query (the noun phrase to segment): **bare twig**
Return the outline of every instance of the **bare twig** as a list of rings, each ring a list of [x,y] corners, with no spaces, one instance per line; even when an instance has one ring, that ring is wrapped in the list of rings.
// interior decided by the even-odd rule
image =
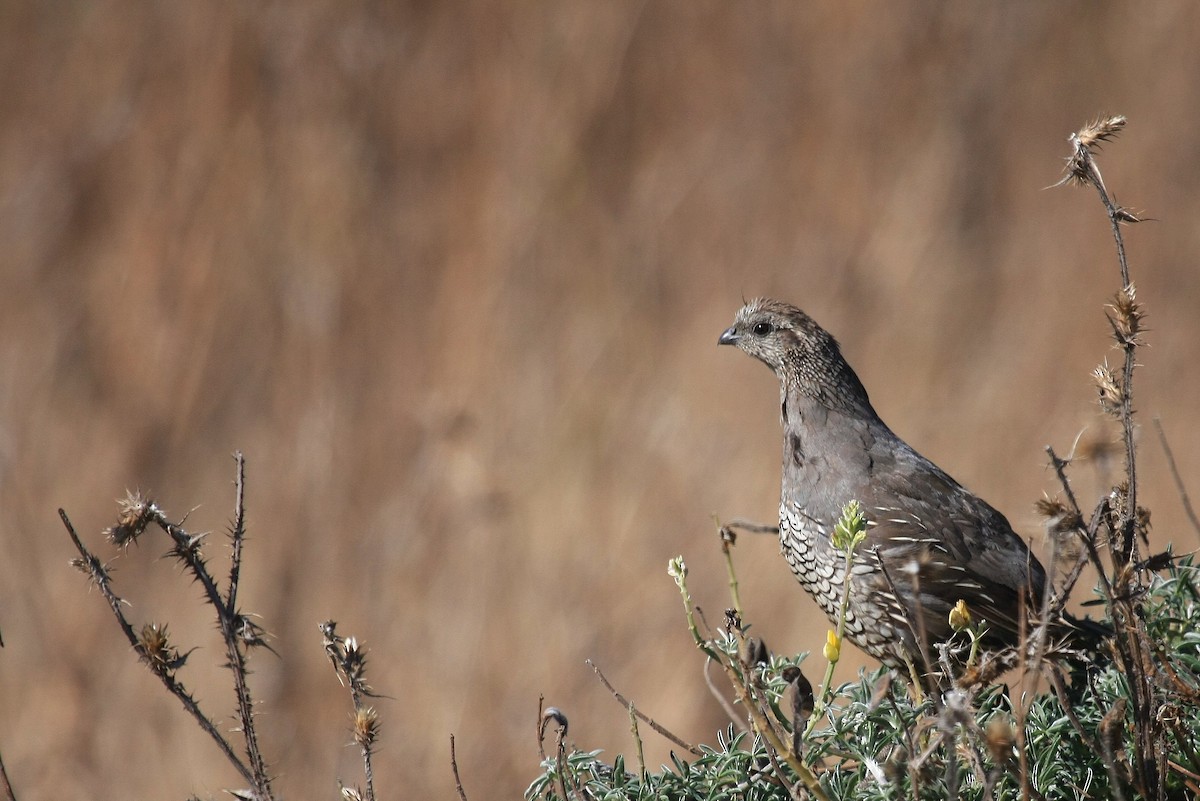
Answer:
[[[234,454],[236,464],[235,495],[235,508],[234,519],[230,529],[231,549],[230,570],[225,605],[228,610],[235,610],[239,584],[243,545],[245,538],[245,518],[244,495],[245,461],[242,453],[239,451]]]
[[[455,736],[451,734],[450,739],[451,765],[455,781],[456,788],[460,801],[468,801],[461,780],[456,758]]]
[[[776,525],[769,525],[747,520],[741,518],[737,518],[726,523],[724,527],[730,529],[743,531],[756,534],[772,534],[777,536],[780,528]]]
[[[632,702],[620,693],[607,679],[599,667],[589,658],[585,663],[592,668],[598,678],[620,704],[634,713],[637,718],[649,725],[653,730],[680,747],[699,757],[703,752],[698,748],[684,741],[650,717],[635,708]]]
[[[717,661],[716,657],[708,656],[705,661],[703,675],[707,688],[712,696],[722,708],[733,725],[741,731],[749,731],[749,727],[743,716],[738,714],[734,707],[722,693],[713,680],[710,668],[713,663]]]
[[[1192,506],[1188,493],[1180,475],[1177,465],[1162,426],[1160,418],[1154,417],[1153,422],[1168,463],[1169,469],[1180,497],[1185,512],[1193,528],[1200,536],[1200,520]]]

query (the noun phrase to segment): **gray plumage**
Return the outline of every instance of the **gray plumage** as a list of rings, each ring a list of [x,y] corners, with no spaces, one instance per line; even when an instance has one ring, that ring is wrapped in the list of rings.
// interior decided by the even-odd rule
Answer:
[[[869,521],[867,539],[855,553],[846,626],[847,638],[889,666],[922,663],[915,629],[923,625],[930,646],[950,638],[949,612],[959,600],[965,601],[974,620],[986,627],[985,647],[1001,647],[1016,644],[1023,595],[1028,609],[1040,608],[1046,572],[1002,514],[969,491],[898,437],[877,415],[860,380],[842,356],[836,340],[796,306],[778,301],[760,298],[745,305],[718,342],[737,347],[771,367],[780,381],[783,458],[780,527],[781,549],[796,577],[833,621],[841,601],[845,560],[829,539],[845,504],[853,498],[861,503]],[[914,592],[913,570],[920,593]]]

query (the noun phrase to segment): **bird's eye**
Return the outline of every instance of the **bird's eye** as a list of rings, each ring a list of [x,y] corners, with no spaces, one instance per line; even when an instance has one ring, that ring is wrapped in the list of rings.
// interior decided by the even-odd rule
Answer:
[[[773,332],[774,328],[769,322],[759,322],[753,326],[753,333],[758,336],[766,336]]]

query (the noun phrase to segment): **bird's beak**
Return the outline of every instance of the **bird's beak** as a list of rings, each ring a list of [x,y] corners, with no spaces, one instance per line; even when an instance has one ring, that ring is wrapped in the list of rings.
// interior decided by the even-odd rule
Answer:
[[[731,326],[721,334],[718,340],[718,345],[736,345],[740,337],[740,335],[736,332],[734,327]]]

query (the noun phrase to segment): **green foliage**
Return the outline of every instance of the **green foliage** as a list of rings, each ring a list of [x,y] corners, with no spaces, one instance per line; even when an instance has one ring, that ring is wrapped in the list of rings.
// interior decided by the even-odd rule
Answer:
[[[867,520],[860,503],[856,500],[851,500],[843,508],[842,516],[835,525],[834,531],[831,539],[834,547],[849,556],[866,537]]]
[[[1026,779],[1037,797],[1053,800],[1115,797],[1100,735],[1104,719],[1123,701],[1130,703],[1130,684],[1115,665],[1078,669],[1064,697],[1046,691],[1031,698],[1013,697],[1006,685],[951,690],[936,704],[931,698],[916,703],[905,679],[882,670],[860,673],[857,679],[836,688],[821,720],[803,746],[802,757],[829,798],[880,799],[1019,798]],[[527,789],[526,799],[560,800],[560,787],[573,799],[789,799],[798,778],[759,736],[731,727],[716,734],[716,746],[700,745],[700,757],[672,755],[672,763],[641,775],[618,756],[609,764],[599,751],[576,751],[542,763],[543,774]],[[1200,687],[1200,609],[1196,570],[1187,559],[1154,581],[1144,601],[1148,627],[1161,645],[1163,662],[1192,687]],[[1200,704],[1178,703],[1167,710],[1175,719],[1169,760],[1189,771],[1200,772],[1195,749],[1200,740]],[[773,657],[754,671],[754,681],[768,700],[773,718],[787,724],[779,706],[787,685],[782,671],[805,663],[807,654],[792,658]],[[1132,751],[1133,726],[1122,720],[1115,755],[1119,761]],[[737,651],[734,639],[720,635],[712,644],[727,655]],[[1167,794],[1187,791],[1179,775],[1167,775]],[[1023,738],[1011,727],[1023,716]]]

